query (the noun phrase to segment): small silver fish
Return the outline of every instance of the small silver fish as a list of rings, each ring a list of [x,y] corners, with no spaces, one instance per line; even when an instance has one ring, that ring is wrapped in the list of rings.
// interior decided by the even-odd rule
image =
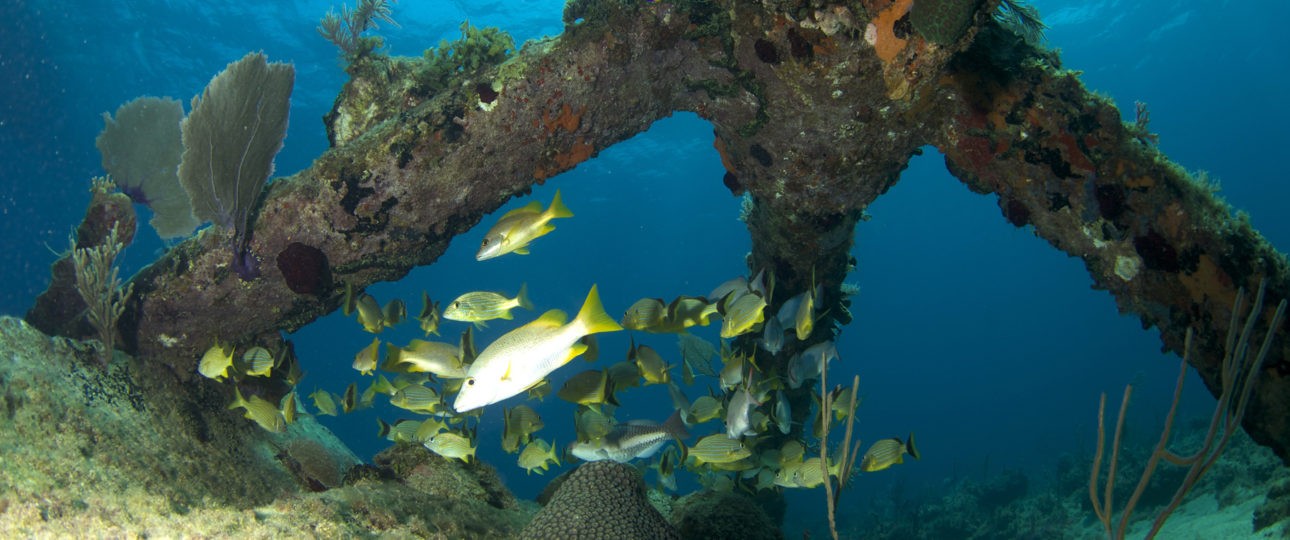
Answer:
[[[613,460],[622,464],[635,459],[652,457],[670,438],[681,440],[689,437],[679,411],[675,411],[661,426],[650,422],[636,422],[617,425],[599,441],[573,443],[570,450],[573,455],[585,461]]]
[[[826,368],[828,361],[838,358],[836,346],[833,341],[825,341],[811,346],[792,359],[788,368],[788,382],[790,388],[797,389],[808,380],[818,378],[822,370]]]
[[[784,329],[780,322],[778,317],[771,317],[765,321],[763,329],[763,335],[760,342],[762,348],[773,355],[776,355],[783,348],[785,335]]]
[[[726,436],[733,440],[746,435],[755,435],[750,416],[752,409],[759,405],[754,399],[747,385],[736,390],[727,406],[726,427]]]

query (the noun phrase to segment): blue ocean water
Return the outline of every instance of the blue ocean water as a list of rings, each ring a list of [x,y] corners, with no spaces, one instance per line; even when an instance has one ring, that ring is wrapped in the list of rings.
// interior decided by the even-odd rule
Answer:
[[[1116,396],[1127,382],[1137,385],[1130,419],[1150,432],[1167,408],[1178,361],[1159,352],[1159,338],[1132,317],[1119,315],[1109,293],[1092,290],[1082,264],[1002,219],[994,199],[973,194],[946,173],[942,158],[931,148],[868,211],[873,217],[856,229],[854,320],[837,340],[841,359],[829,376],[839,383],[859,373],[863,398],[856,429],[865,441],[915,432],[924,459],[860,478],[842,500],[854,516],[913,493],[934,492],[951,478],[1015,467],[1041,478],[1061,453],[1087,455],[1093,446],[1098,393]],[[322,15],[340,4],[324,1],[228,3],[164,0],[130,2],[9,0],[0,5],[0,210],[0,235],[7,252],[0,270],[0,313],[21,315],[48,280],[48,267],[81,217],[91,177],[103,173],[93,139],[102,127],[101,114],[138,95],[166,95],[187,101],[229,62],[254,49],[297,67],[290,130],[276,166],[279,176],[301,170],[328,147],[321,120],[345,79],[335,48],[313,31]],[[1161,147],[1174,161],[1222,180],[1222,195],[1283,251],[1290,247],[1289,188],[1280,158],[1287,144],[1290,109],[1283,100],[1290,83],[1289,3],[1271,0],[1231,3],[1043,0],[1033,2],[1049,25],[1048,42],[1090,87],[1114,99],[1129,118],[1135,101],[1148,103]],[[609,312],[616,315],[639,297],[706,293],[718,283],[747,271],[743,263],[750,242],[738,216],[739,202],[724,187],[709,125],[692,114],[677,114],[535,189],[533,197],[546,203],[558,188],[577,217],[557,222],[558,231],[535,242],[532,255],[477,262],[472,255],[492,217],[455,242],[438,263],[368,290],[381,300],[400,296],[415,310],[421,290],[442,301],[471,290],[515,291],[526,282],[539,309],[576,310],[591,284],[598,283]],[[443,38],[457,38],[460,21],[502,27],[519,41],[560,32],[562,1],[402,2],[392,9],[399,26],[379,29],[392,54],[417,55]],[[353,321],[333,313],[291,336],[308,374],[302,386],[339,391],[358,376],[349,366],[354,353],[371,340]],[[480,458],[496,465],[517,495],[532,498],[551,476],[528,476],[500,448],[500,407],[489,407],[480,426]],[[396,409],[378,408],[324,421],[366,459],[387,445],[375,435],[376,418],[398,418]],[[629,389],[617,417],[662,420],[669,412],[663,386]],[[785,530],[823,532],[820,489],[789,494],[796,512]],[[563,445],[572,439],[572,406],[551,396],[538,407],[548,426],[540,435]],[[123,261],[129,273],[148,263],[164,246],[144,227]],[[1183,416],[1209,413],[1214,401],[1192,375],[1183,399]],[[626,333],[602,338],[603,357],[617,361],[627,349]],[[675,339],[667,336],[636,336],[675,360]],[[409,325],[381,338],[398,343],[420,335]],[[494,323],[479,337],[481,346],[510,327]],[[557,373],[554,384],[582,369],[575,364]],[[444,323],[446,337],[465,327]]]

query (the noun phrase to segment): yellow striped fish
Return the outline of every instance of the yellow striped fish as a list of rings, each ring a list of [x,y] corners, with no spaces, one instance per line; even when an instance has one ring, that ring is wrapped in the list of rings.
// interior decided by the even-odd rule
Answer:
[[[909,454],[915,459],[921,459],[919,453],[914,444],[913,434],[911,433],[906,441],[902,441],[898,438],[889,438],[875,442],[863,456],[860,467],[863,472],[874,472],[886,469],[893,465],[903,463],[903,454]]]
[[[443,318],[456,321],[473,323],[477,326],[483,327],[485,321],[497,319],[512,319],[511,309],[518,307],[529,310],[534,308],[528,297],[526,284],[521,286],[519,292],[515,298],[507,298],[500,294],[492,292],[478,291],[466,293],[457,298],[444,309]]]

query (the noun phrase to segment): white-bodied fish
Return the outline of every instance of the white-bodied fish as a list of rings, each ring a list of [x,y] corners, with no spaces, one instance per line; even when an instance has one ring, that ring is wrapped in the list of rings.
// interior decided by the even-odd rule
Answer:
[[[531,241],[552,231],[555,227],[549,223],[552,219],[572,217],[574,215],[563,203],[558,189],[549,208],[543,211],[538,201],[533,201],[524,207],[505,213],[486,234],[476,255],[476,260],[481,261],[497,257],[509,253],[528,254],[528,245]]]
[[[828,361],[838,358],[836,346],[833,341],[825,341],[814,345],[801,352],[790,361],[788,368],[788,382],[790,388],[797,389],[808,380],[818,378],[823,369],[827,367]]]
[[[546,376],[586,350],[587,346],[579,340],[590,334],[617,331],[623,329],[604,311],[597,288],[593,284],[581,309],[575,318],[567,323],[565,313],[558,310],[548,311],[536,320],[503,335],[487,347],[471,365],[461,389],[454,402],[454,409],[460,413],[495,403],[520,393],[541,382]]]
[[[761,403],[756,402],[749,389],[752,381],[747,381],[746,385],[736,390],[727,405],[726,428],[726,434],[731,440],[747,435],[755,435],[757,430],[753,429],[750,412]]]
[[[689,437],[679,410],[673,413],[666,422],[661,425],[650,422],[631,422],[617,425],[600,440],[573,443],[570,448],[571,454],[585,461],[612,460],[623,464],[634,459],[651,457],[671,438],[682,440]]]
[[[776,402],[773,409],[773,414],[776,427],[783,434],[788,434],[791,428],[791,410],[788,402],[781,391],[776,391]]]
[[[762,348],[773,355],[777,355],[784,345],[785,332],[778,317],[769,317],[765,322],[763,329],[763,335],[760,342]]]

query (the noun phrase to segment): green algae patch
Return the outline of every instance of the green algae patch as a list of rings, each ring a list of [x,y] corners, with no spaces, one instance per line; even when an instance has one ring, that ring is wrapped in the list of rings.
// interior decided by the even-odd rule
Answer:
[[[106,369],[98,366],[93,346],[71,340],[48,337],[17,318],[0,318],[0,456],[0,537],[77,537],[91,531],[100,536],[309,537],[419,537],[446,535],[456,538],[501,537],[521,527],[530,518],[486,466],[442,464],[421,447],[404,448],[411,464],[420,453],[422,462],[397,474],[393,467],[363,465],[337,438],[310,417],[302,417],[283,434],[267,433],[225,407],[229,398],[220,386],[200,379],[180,384],[172,375],[119,353]]]

